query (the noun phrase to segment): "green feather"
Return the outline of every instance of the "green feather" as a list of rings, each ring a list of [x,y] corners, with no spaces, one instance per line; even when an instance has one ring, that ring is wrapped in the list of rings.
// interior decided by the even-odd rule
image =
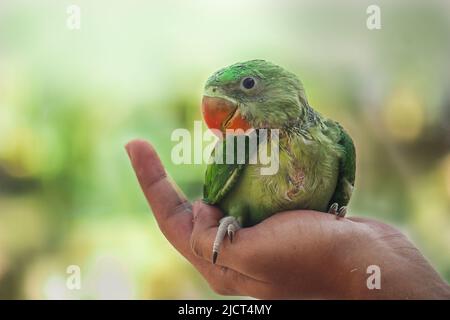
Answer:
[[[336,189],[329,204],[338,203],[339,206],[346,206],[350,199],[353,190],[355,179],[356,162],[355,164],[356,157],[355,150],[353,142],[351,138],[343,128],[338,124],[340,131],[340,137],[337,143],[343,148],[343,152],[340,158],[339,165],[339,172],[337,184]]]
[[[261,60],[254,60],[246,62],[239,63],[220,70],[208,79],[204,91],[210,96],[214,91],[217,97],[235,101],[242,115],[256,129],[280,129],[279,152],[279,169],[276,174],[269,176],[261,175],[262,164],[247,164],[249,157],[246,151],[245,164],[227,164],[213,163],[207,166],[204,190],[204,200],[219,207],[224,213],[238,218],[244,227],[254,225],[273,214],[281,211],[299,209],[308,209],[326,212],[332,202],[336,202],[341,206],[348,204],[355,179],[355,150],[351,138],[337,122],[325,118],[310,107],[300,81],[295,75],[271,63]],[[240,85],[241,81],[248,76],[255,78],[257,85],[253,90],[244,91]],[[259,141],[257,150],[258,154],[267,146],[264,141]],[[222,152],[226,154],[226,142],[223,146]],[[235,157],[236,150],[232,150]]]
[[[207,167],[205,178],[203,201],[209,204],[216,204],[221,201],[230,189],[234,187],[235,183],[237,182],[242,171],[249,162],[249,136],[236,136],[228,135],[226,139],[218,142],[215,149],[213,150],[210,161],[211,162]],[[230,144],[233,148],[232,149],[233,155],[231,163],[227,163],[227,147],[231,149]],[[246,147],[242,150],[246,153],[244,155],[238,154],[238,146],[242,141]],[[244,161],[237,161],[241,159]],[[243,139],[241,142],[238,140]],[[220,161],[215,160],[220,159]]]

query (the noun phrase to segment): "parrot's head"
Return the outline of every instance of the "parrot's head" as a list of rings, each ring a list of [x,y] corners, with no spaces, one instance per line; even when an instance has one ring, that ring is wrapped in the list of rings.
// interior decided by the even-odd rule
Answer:
[[[257,129],[279,129],[286,128],[306,120],[308,105],[302,85],[295,75],[278,66],[263,60],[251,60],[226,67],[214,73],[206,82],[202,103],[202,114],[209,129],[218,129],[224,133],[226,129],[241,129],[245,131],[252,128]]]

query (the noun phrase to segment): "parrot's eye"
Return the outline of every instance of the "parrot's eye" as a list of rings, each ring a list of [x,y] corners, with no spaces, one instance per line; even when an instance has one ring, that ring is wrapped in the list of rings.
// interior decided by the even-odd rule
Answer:
[[[255,86],[256,82],[254,78],[250,77],[247,77],[243,79],[241,83],[241,87],[247,90],[249,90],[253,88]]]

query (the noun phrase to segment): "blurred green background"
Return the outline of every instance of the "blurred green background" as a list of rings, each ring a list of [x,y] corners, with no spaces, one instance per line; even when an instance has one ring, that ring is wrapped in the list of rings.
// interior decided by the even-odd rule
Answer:
[[[270,60],[295,72],[303,81],[310,103],[321,113],[339,121],[352,134],[357,150],[357,180],[349,215],[370,216],[395,225],[410,237],[448,282],[450,278],[450,17],[449,1],[229,1],[108,1],[104,0],[40,1],[2,0],[0,4],[0,298],[52,299],[59,298],[218,298],[191,266],[169,245],[159,231],[138,186],[123,147],[128,140],[137,137],[152,140],[172,176],[191,199],[201,196],[204,165],[172,165],[170,133],[176,128],[193,128],[193,121],[201,119],[199,108],[203,83],[214,70],[234,62],[258,58]],[[380,5],[382,30],[368,30],[366,8],[373,3]],[[68,290],[66,268],[70,265],[81,266],[82,290]],[[81,30],[72,30],[66,27],[67,8],[71,3],[81,7]]]

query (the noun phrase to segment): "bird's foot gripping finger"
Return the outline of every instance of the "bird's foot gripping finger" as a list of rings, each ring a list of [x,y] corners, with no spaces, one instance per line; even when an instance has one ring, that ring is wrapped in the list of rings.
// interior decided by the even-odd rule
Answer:
[[[328,213],[335,215],[336,215],[338,209],[338,205],[337,203],[333,203],[330,207],[328,211]]]
[[[228,217],[225,217],[220,220],[218,230],[214,241],[213,248],[213,256],[212,260],[215,265],[218,255],[220,246],[221,245],[226,234],[228,234],[228,236],[230,240],[230,242],[232,242],[234,237],[235,232],[240,229],[240,225],[236,219],[237,218],[235,218],[231,216],[226,216]]]
[[[335,215],[338,217],[343,217],[346,215],[347,211],[347,207],[345,206],[343,206],[339,208],[338,203],[333,203],[330,207],[328,211],[328,213]]]
[[[234,236],[235,232],[239,229],[239,225],[237,223],[233,223],[228,225],[227,230],[228,237],[230,241],[231,244],[233,241]]]
[[[339,217],[345,217],[345,216],[347,212],[347,207],[345,206],[343,206],[339,208],[337,215]]]

